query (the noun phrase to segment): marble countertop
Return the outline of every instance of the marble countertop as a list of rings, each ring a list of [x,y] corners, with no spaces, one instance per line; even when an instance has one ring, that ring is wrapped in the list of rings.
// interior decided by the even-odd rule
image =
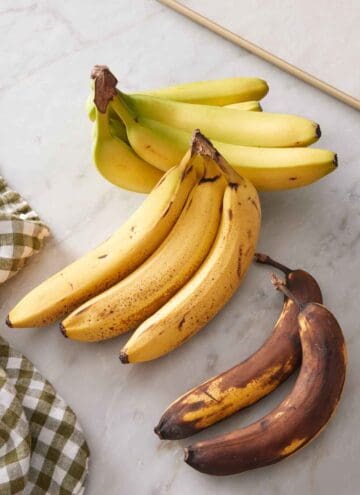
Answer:
[[[240,75],[258,76],[267,79],[271,89],[264,102],[265,110],[302,114],[319,122],[324,133],[319,146],[336,150],[339,156],[339,167],[334,174],[303,190],[262,194],[263,226],[259,248],[286,264],[311,271],[320,281],[326,303],[343,327],[349,349],[349,375],[338,412],[324,433],[300,453],[274,466],[228,478],[214,478],[197,473],[182,461],[182,446],[189,442],[160,442],[152,430],[165,407],[180,394],[209,377],[241,361],[259,346],[269,333],[281,306],[281,299],[270,287],[268,270],[253,265],[241,288],[226,308],[203,331],[177,351],[153,363],[122,366],[116,357],[127,336],[99,344],[83,344],[65,340],[55,326],[47,329],[11,330],[2,325],[1,334],[27,355],[52,382],[77,413],[86,433],[92,453],[91,470],[86,493],[91,495],[124,493],[128,495],[230,495],[234,494],[299,495],[357,495],[360,485],[358,420],[360,412],[360,352],[359,319],[355,312],[359,290],[360,256],[360,177],[358,151],[360,128],[359,113],[302,83],[176,14],[153,0],[116,0],[78,2],[54,0],[2,0],[0,7],[0,44],[2,48],[2,77],[0,83],[0,172],[14,188],[23,194],[52,229],[53,236],[43,251],[17,276],[0,288],[0,319],[4,321],[9,309],[32,287],[104,239],[124,221],[142,201],[142,196],[120,190],[103,180],[92,165],[90,150],[90,126],[83,106],[89,87],[89,73],[95,63],[107,63],[118,76],[122,89],[136,90],[185,81]],[[206,438],[242,426],[259,417],[279,402],[293,384],[291,380],[268,398],[197,437]]]

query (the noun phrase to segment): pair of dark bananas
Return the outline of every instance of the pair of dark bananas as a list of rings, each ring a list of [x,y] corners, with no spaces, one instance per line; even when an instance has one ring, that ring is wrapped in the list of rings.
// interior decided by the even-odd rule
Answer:
[[[340,398],[345,378],[346,366],[346,348],[341,328],[333,315],[322,304],[322,295],[316,280],[308,273],[302,270],[292,270],[276,262],[267,256],[258,254],[255,260],[282,270],[287,277],[284,283],[273,275],[273,285],[284,294],[284,304],[280,315],[270,336],[260,349],[247,359],[234,367],[191,390],[171,404],[164,413],[155,431],[161,439],[178,439],[187,437],[215,423],[256,402],[277,388],[301,364],[300,372],[293,389],[281,404],[263,418],[248,426],[210,440],[196,443],[185,449],[185,461],[200,472],[216,475],[229,475],[278,462],[307,444],[323,429],[332,415]]]

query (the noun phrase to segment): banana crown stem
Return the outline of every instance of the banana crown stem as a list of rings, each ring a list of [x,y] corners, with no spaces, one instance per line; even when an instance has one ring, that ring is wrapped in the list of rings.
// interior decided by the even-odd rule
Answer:
[[[294,270],[292,270],[286,266],[274,260],[269,256],[265,254],[259,253],[255,253],[254,257],[256,262],[259,263],[269,265],[282,271],[284,274],[288,275]]]
[[[106,112],[109,102],[115,97],[117,93],[116,86],[118,82],[116,78],[111,72],[107,66],[103,65],[95,65],[91,73],[91,77],[94,81],[94,102],[96,107],[99,112],[104,113]]]
[[[281,292],[298,306],[300,310],[304,310],[305,304],[300,302],[294,294],[290,291],[286,285],[286,283],[275,274],[273,273],[271,277],[271,280],[273,285],[276,289],[277,290]]]
[[[109,120],[109,109],[107,108],[105,112],[106,113],[99,112],[97,108],[95,109],[96,113],[95,124],[96,128],[96,132],[97,138],[103,139],[112,137],[110,129]]]
[[[118,91],[115,97],[111,100],[110,104],[113,110],[124,123],[126,127],[128,127],[138,121],[135,116],[122,97],[122,93]]]
[[[217,166],[220,172],[226,177],[227,181],[231,184],[238,184],[241,178],[232,168],[221,155],[213,145],[210,140],[203,135],[199,129],[195,129],[192,136],[191,143],[191,156],[198,155],[211,159]]]

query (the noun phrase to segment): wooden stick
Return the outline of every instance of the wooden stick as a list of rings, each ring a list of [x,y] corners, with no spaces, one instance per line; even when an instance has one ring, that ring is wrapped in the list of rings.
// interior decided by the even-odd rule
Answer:
[[[189,18],[195,22],[209,29],[217,34],[281,69],[290,74],[350,106],[360,111],[360,100],[336,88],[293,65],[274,55],[262,48],[214,22],[175,0],[157,0],[161,3],[166,5],[181,14]]]

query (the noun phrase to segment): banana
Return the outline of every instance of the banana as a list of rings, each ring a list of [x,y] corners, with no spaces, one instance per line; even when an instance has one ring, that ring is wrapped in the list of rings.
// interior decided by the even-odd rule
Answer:
[[[264,466],[278,462],[302,448],[317,436],[329,421],[340,399],[346,372],[346,349],[343,335],[340,326],[330,311],[320,304],[311,302],[303,303],[297,301],[290,291],[275,278],[274,282],[287,297],[292,298],[299,307],[298,321],[302,351],[302,363],[299,375],[293,389],[281,404],[261,419],[246,427],[208,441],[198,442],[185,449],[185,461],[191,466],[201,472],[216,475],[229,475]]]
[[[85,341],[97,341],[111,338],[135,328],[164,304],[189,280],[207,255],[215,239],[220,219],[220,211],[225,185],[225,181],[220,170],[210,162],[205,164],[205,172],[193,190],[178,221],[167,238],[148,260],[123,280],[95,298],[91,299],[68,316],[62,323],[62,331],[68,338]]]
[[[127,137],[126,128],[123,122],[118,116],[115,112],[110,109],[109,112],[109,123],[110,131],[113,137],[119,138],[126,143],[129,144]],[[234,108],[243,111],[262,111],[261,104],[257,101],[250,101],[237,103],[231,105],[227,105],[226,108]],[[86,104],[88,113],[90,120],[95,121],[96,117],[96,108],[93,102],[93,94],[90,94]],[[93,126],[93,137],[95,137],[96,126]]]
[[[224,195],[221,221],[215,242],[208,256],[199,269],[184,287],[137,329],[120,353],[120,360],[124,363],[140,362],[155,359],[168,353],[182,344],[202,328],[227,302],[239,286],[252,260],[260,226],[260,205],[256,190],[248,180],[237,175],[225,162],[211,144],[197,131],[197,140],[200,154],[207,156],[221,167],[229,179]]]
[[[225,106],[225,108],[230,108],[239,110],[244,111],[262,111],[262,108],[259,102],[255,100],[250,100],[252,101],[241,102],[228,105]]]
[[[183,102],[222,106],[240,103],[251,103],[251,107],[259,108],[258,103],[250,100],[260,100],[268,93],[268,87],[267,82],[257,78],[247,78],[240,77],[197,82],[144,91],[140,93],[170,100]],[[86,101],[86,109],[90,120],[95,120],[95,107],[93,102],[94,96],[92,91]],[[99,73],[99,66],[96,65],[95,71]],[[105,66],[100,66],[104,70],[110,70]]]
[[[114,123],[115,125],[115,132],[119,132],[122,128],[112,118],[112,129],[110,125],[109,112],[102,113],[96,109],[95,133],[93,144],[93,158],[97,168],[101,174],[105,178],[114,184],[125,189],[142,193],[149,193],[161,178],[162,172],[157,168],[144,161],[132,150],[130,146],[120,139],[114,136]]]
[[[7,322],[10,327],[36,327],[49,325],[90,298],[108,288],[132,272],[153,253],[167,236],[179,217],[190,192],[196,182],[196,174],[190,158],[190,153],[187,153],[182,162],[164,175],[158,184],[128,221],[106,241],[98,247],[57,273],[27,294],[9,313]]]
[[[135,118],[144,117],[152,120],[159,121],[170,126],[191,132],[197,127],[211,139],[227,143],[259,147],[297,147],[309,145],[317,141],[321,134],[319,124],[299,116],[261,112],[240,112],[235,109],[171,101],[144,95],[127,95],[118,91],[113,100],[119,100],[127,105],[133,113]]]
[[[251,100],[250,101],[246,101],[225,105],[225,108],[231,108],[243,111],[262,111],[262,108],[258,100]],[[88,96],[86,103],[86,109],[88,117],[91,121],[94,121],[96,117],[96,113],[95,105],[93,101],[94,95],[92,91]],[[122,125],[122,133],[125,131],[125,127]]]
[[[214,141],[214,145],[235,170],[239,174],[249,179],[259,191],[272,191],[302,187],[320,179],[334,170],[337,166],[337,157],[335,153],[327,150],[311,148],[260,148],[235,145]],[[162,123],[141,117],[135,118],[130,109],[119,98],[114,98],[111,103],[113,109],[126,125],[128,138],[133,148],[139,156],[147,162],[163,170],[167,170],[177,162],[187,149],[190,137],[190,133],[173,128]]]
[[[260,100],[268,93],[268,86],[266,81],[256,78],[235,77],[237,78],[231,78],[216,80],[204,81],[189,83],[141,92],[142,94],[175,101],[220,106],[252,100]]]
[[[285,296],[282,310],[271,334],[262,347],[246,360],[221,374],[208,380],[185,394],[170,405],[163,414],[155,431],[161,439],[178,439],[187,437],[251,405],[270,393],[289,377],[301,361],[301,348],[299,336],[299,326],[297,320],[300,308],[290,299]],[[286,286],[301,304],[313,302],[322,303],[322,298],[320,288],[314,278],[308,273],[302,270],[292,270],[264,255],[257,254],[255,257],[258,262],[271,265],[284,271],[286,275]]]
[[[171,168],[170,163],[177,164],[180,158],[189,147],[190,133],[185,133],[180,135],[181,142],[181,146],[177,146],[177,143],[172,141],[171,137],[164,139],[163,131],[159,131],[154,127],[144,124],[142,119],[134,117],[131,111],[119,99],[115,98],[110,102],[110,107],[120,118],[126,127],[127,138],[134,151],[144,160],[149,163],[154,165],[161,170],[165,171]]]

